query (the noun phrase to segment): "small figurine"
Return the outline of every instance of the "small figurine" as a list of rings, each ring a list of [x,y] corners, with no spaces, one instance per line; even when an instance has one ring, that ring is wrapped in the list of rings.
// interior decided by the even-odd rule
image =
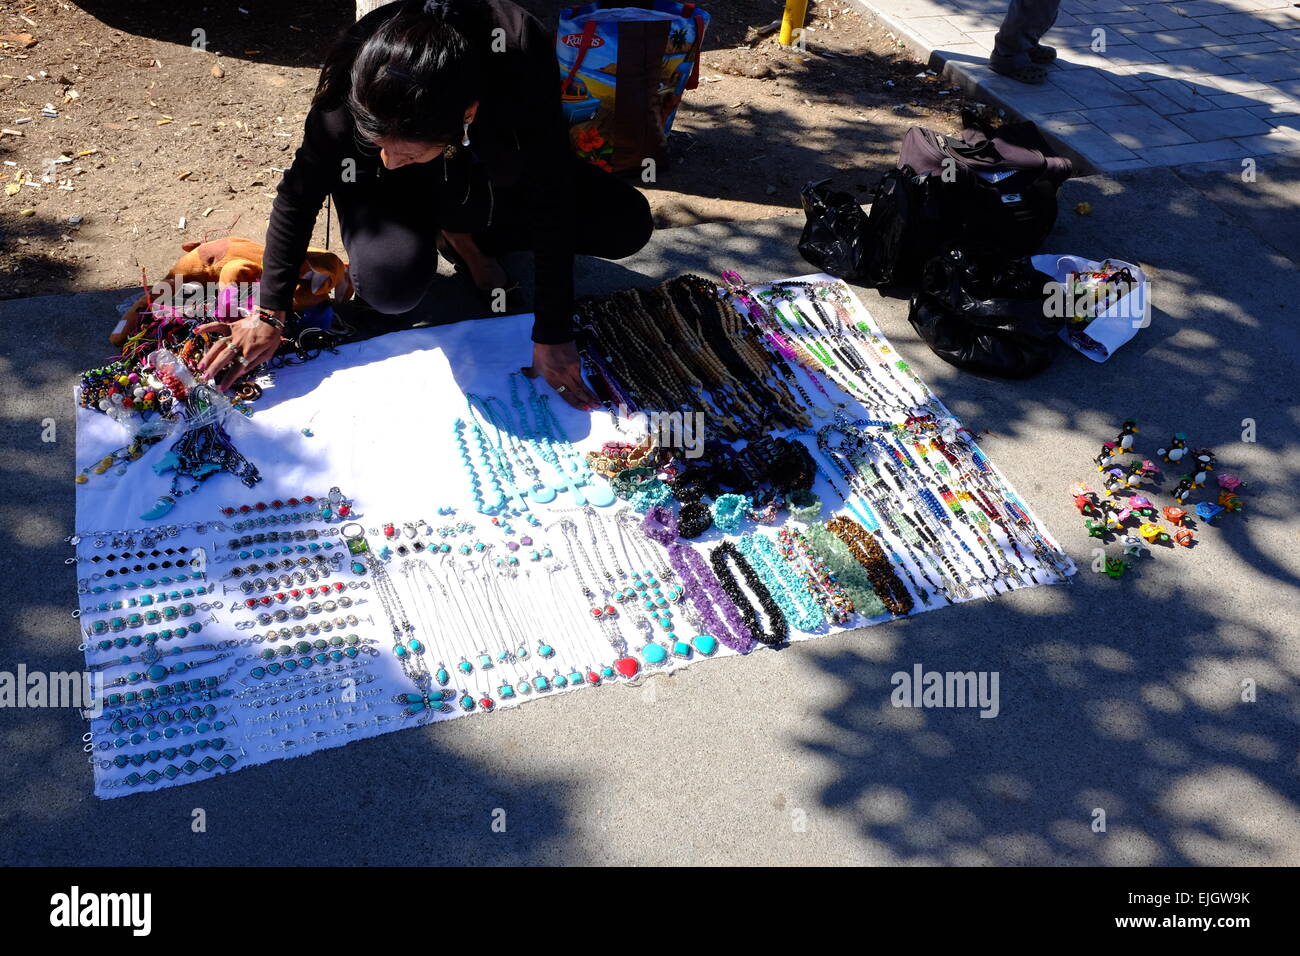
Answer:
[[[1191,547],[1194,542],[1195,536],[1193,531],[1187,528],[1183,528],[1175,533],[1174,538],[1175,542],[1179,545],[1186,548]]]
[[[1195,510],[1198,517],[1209,524],[1220,514],[1225,510],[1222,506],[1209,502],[1202,502],[1197,505]]]
[[[1088,518],[1085,522],[1085,528],[1087,529],[1089,536],[1104,539],[1109,532],[1104,522]]]
[[[1105,560],[1104,571],[1107,575],[1113,579],[1119,579],[1131,566],[1120,558],[1107,557]]]
[[[1216,457],[1213,452],[1207,449],[1199,449],[1189,453],[1188,459],[1191,469],[1192,487],[1203,487],[1208,479],[1208,472],[1212,470]]]
[[[1139,535],[1149,544],[1153,544],[1169,537],[1163,525],[1148,522],[1141,525],[1138,529]]]
[[[1178,463],[1187,453],[1187,445],[1185,433],[1175,433],[1166,447],[1158,449],[1157,453],[1164,461]]]
[[[1150,554],[1150,550],[1146,543],[1139,537],[1135,535],[1129,534],[1120,538],[1121,543],[1125,546],[1125,557],[1140,557]]]
[[[1135,495],[1130,498],[1128,502],[1128,507],[1134,513],[1144,518],[1155,518],[1157,515],[1157,510],[1150,500],[1141,495]]]
[[[1098,506],[1098,498],[1095,492],[1086,484],[1082,482],[1075,482],[1070,487],[1070,491],[1074,498],[1074,502],[1081,515],[1086,516],[1100,513]]]
[[[1101,510],[1104,522],[1108,529],[1114,531],[1123,531],[1125,523],[1131,515],[1131,511],[1126,507],[1121,508],[1112,502],[1108,501],[1101,504]]]
[[[1093,459],[1099,472],[1103,471],[1110,467],[1118,450],[1116,443],[1107,441],[1103,444],[1101,452]]]
[[[1124,490],[1128,488],[1128,478],[1122,468],[1118,467],[1113,467],[1106,471],[1103,480],[1103,485],[1107,494],[1113,496],[1116,492]]]
[[[1177,503],[1181,505],[1186,502],[1194,487],[1191,476],[1184,475],[1173,491],[1172,496]]]
[[[1133,436],[1139,432],[1135,419],[1128,418],[1123,422],[1121,430],[1115,440],[1120,452],[1126,454],[1130,452],[1133,446]]]
[[[1243,510],[1244,506],[1239,496],[1229,490],[1225,489],[1220,492],[1218,502],[1227,512],[1237,512]]]
[[[1164,518],[1176,526],[1182,526],[1184,521],[1188,516],[1188,512],[1181,508],[1174,506],[1166,506],[1163,510]]]
[[[1217,482],[1221,488],[1231,492],[1235,492],[1245,487],[1245,483],[1235,476],[1224,472],[1217,477]]]

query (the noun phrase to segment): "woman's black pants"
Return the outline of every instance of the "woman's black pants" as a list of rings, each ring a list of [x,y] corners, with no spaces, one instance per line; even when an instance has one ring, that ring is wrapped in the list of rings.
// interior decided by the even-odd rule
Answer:
[[[357,296],[380,313],[393,317],[412,311],[422,301],[437,278],[435,242],[446,220],[438,211],[436,201],[423,202],[408,189],[375,186],[345,203],[336,203],[341,234]],[[574,156],[574,172],[575,254],[618,260],[637,252],[647,243],[654,228],[647,200],[634,186]],[[494,256],[513,251],[530,251],[533,247],[532,231],[522,204],[513,190],[497,190],[492,225],[484,231],[471,233],[484,253]]]

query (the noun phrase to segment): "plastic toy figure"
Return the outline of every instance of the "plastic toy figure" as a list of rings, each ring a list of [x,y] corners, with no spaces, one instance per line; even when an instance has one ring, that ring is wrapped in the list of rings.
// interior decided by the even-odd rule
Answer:
[[[1110,530],[1118,532],[1124,530],[1125,523],[1132,514],[1128,507],[1119,507],[1115,503],[1108,501],[1101,504],[1101,510],[1105,526]]]
[[[1221,488],[1231,492],[1235,492],[1245,487],[1245,483],[1235,476],[1224,472],[1217,477],[1217,482]]]
[[[1244,506],[1239,496],[1229,490],[1225,489],[1220,492],[1218,502],[1227,512],[1237,512],[1243,510]]]
[[[1186,548],[1191,547],[1195,539],[1195,535],[1193,531],[1187,528],[1183,528],[1175,533],[1174,540],[1178,545]]]
[[[1195,510],[1198,517],[1209,525],[1220,514],[1225,510],[1222,506],[1209,502],[1202,502],[1197,505]]]
[[[1157,450],[1157,454],[1165,461],[1177,463],[1186,455],[1187,449],[1186,435],[1182,433],[1174,433],[1167,446]]]
[[[1105,559],[1104,572],[1113,579],[1119,579],[1131,566],[1120,558],[1115,558],[1109,557]]]
[[[1123,422],[1121,430],[1115,440],[1120,452],[1126,454],[1130,452],[1133,446],[1133,436],[1139,432],[1135,419],[1128,418]]]
[[[1086,519],[1085,525],[1090,537],[1100,538],[1104,539],[1109,532],[1104,522],[1092,519]]]
[[[1070,491],[1074,498],[1074,502],[1081,515],[1099,515],[1098,498],[1095,492],[1086,484],[1082,482],[1075,482],[1070,487]]]
[[[1216,457],[1213,452],[1207,449],[1199,449],[1189,453],[1188,460],[1191,469],[1189,473],[1192,479],[1193,487],[1203,487],[1208,479],[1208,472],[1212,471]]]
[[[1140,557],[1150,554],[1150,549],[1142,539],[1135,535],[1130,534],[1121,537],[1120,541],[1124,545],[1125,551],[1125,557]]]
[[[1186,502],[1194,487],[1191,476],[1184,475],[1173,491],[1172,496],[1177,503],[1181,505]]]
[[[1122,468],[1114,467],[1105,472],[1105,476],[1103,479],[1103,485],[1107,494],[1113,496],[1116,492],[1128,489],[1128,478]]]
[[[1166,506],[1163,510],[1164,517],[1172,524],[1178,526],[1182,526],[1184,521],[1188,516],[1188,512],[1181,508],[1174,506]]]
[[[1157,510],[1150,500],[1141,495],[1135,495],[1128,500],[1128,508],[1134,513],[1144,518],[1153,518],[1157,517]]]
[[[1101,452],[1093,459],[1098,471],[1103,471],[1112,465],[1115,456],[1118,450],[1116,443],[1107,441],[1103,444]]]
[[[1169,537],[1166,530],[1162,525],[1148,522],[1141,525],[1138,529],[1139,535],[1149,544],[1153,544]]]

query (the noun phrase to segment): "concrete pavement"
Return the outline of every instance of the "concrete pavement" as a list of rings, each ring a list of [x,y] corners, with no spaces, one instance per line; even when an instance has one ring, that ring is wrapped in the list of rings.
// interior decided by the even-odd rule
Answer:
[[[1096,170],[1110,171],[1234,160],[1238,170],[1243,160],[1300,152],[1300,12],[1290,0],[1063,0],[1056,26],[1043,40],[1060,54],[1044,85],[1027,85],[992,72],[986,62],[1009,0],[854,0],[886,24],[924,61],[974,94],[997,103],[1014,116],[1036,122],[1061,149]]]
[[[1218,201],[1167,168],[1071,181],[1061,193],[1062,218],[1045,251],[1135,260],[1152,276],[1153,324],[1103,366],[1066,351],[1046,373],[1025,383],[984,380],[945,366],[916,339],[903,300],[858,290],[893,342],[954,412],[985,435],[981,443],[1083,568],[1072,586],[1042,587],[772,652],[694,667],[638,687],[610,687],[494,715],[406,731],[153,794],[102,802],[91,796],[80,721],[72,712],[0,709],[0,863],[133,865],[562,863],[809,864],[1300,864],[1300,709],[1295,492],[1299,485],[1297,267],[1232,211],[1231,197]],[[0,302],[3,409],[0,419],[0,547],[3,564],[0,670],[78,668],[65,536],[73,526],[71,387],[78,370],[101,359],[117,291]],[[1143,453],[1180,429],[1248,483],[1245,512],[1201,531],[1192,551],[1163,550],[1119,582],[1091,572],[1092,550],[1065,487],[1096,475],[1089,460],[1130,414],[1139,420]],[[811,272],[794,249],[802,222],[789,218],[661,231],[643,253],[619,263],[583,262],[579,288],[593,293],[690,272],[712,277],[728,267],[755,281]],[[985,720],[970,711],[892,709],[890,674],[920,664],[927,669],[1000,672],[1001,716]],[[207,833],[191,832],[194,809],[206,811]],[[58,425],[57,442],[40,441],[45,418]],[[1244,420],[1253,420],[1258,442],[1242,442]],[[1256,702],[1242,703],[1242,681],[1254,682]],[[1081,200],[1092,204],[1091,217],[1068,211]]]

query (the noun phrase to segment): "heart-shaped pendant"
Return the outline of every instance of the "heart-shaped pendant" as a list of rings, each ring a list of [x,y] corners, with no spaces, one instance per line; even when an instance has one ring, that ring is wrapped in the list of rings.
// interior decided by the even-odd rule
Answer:
[[[718,642],[716,638],[711,635],[702,634],[692,638],[692,644],[698,652],[705,656],[711,656],[716,650]]]

